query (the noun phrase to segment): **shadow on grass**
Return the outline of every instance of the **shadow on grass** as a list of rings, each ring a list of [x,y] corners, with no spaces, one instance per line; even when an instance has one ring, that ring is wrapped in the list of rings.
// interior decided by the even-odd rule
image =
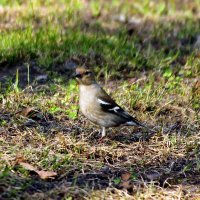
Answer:
[[[198,165],[198,160],[195,154],[188,154],[188,156],[172,155],[169,154],[164,161],[154,160],[144,164],[141,162],[133,163],[128,167],[124,166],[123,162],[127,162],[127,158],[123,156],[117,158],[116,163],[113,159],[113,155],[108,153],[102,163],[101,167],[87,165],[87,161],[86,159],[84,171],[78,166],[74,166],[64,172],[63,169],[58,170],[58,176],[51,180],[42,180],[35,174],[31,172],[28,173],[28,177],[24,177],[15,166],[12,170],[5,168],[0,177],[0,198],[5,199],[15,198],[18,197],[27,199],[31,198],[44,199],[48,198],[59,199],[66,197],[70,197],[78,198],[89,197],[92,191],[110,189],[116,188],[122,190],[126,190],[128,194],[133,195],[140,190],[144,190],[149,185],[154,185],[155,188],[170,189],[176,188],[178,184],[181,185],[185,195],[192,196],[195,190],[197,193],[200,186],[200,177]],[[109,137],[108,141],[106,141],[106,145],[112,145],[113,141],[117,141],[119,145],[137,145],[139,140],[141,144],[149,145],[148,144],[149,137],[147,140],[141,140],[141,133],[137,130],[135,130],[136,136],[131,133],[124,135],[121,133]],[[61,131],[65,134],[69,135],[69,131],[58,121],[50,115],[45,114],[45,118],[43,120],[41,117],[36,119],[37,115],[32,115],[31,119],[37,120],[37,126],[45,126],[47,134],[53,126],[54,131],[57,126],[57,131]],[[92,146],[97,145],[97,140],[96,135],[88,138],[86,142]],[[77,127],[72,127],[74,133],[77,141],[83,137],[81,131],[76,131]],[[8,122],[12,116],[8,113],[1,113],[0,117]],[[94,159],[87,157],[88,161],[94,161],[102,156],[98,151],[93,155]],[[32,126],[23,125],[23,126],[18,127],[18,131],[22,131],[27,128],[30,129],[35,126]],[[132,174],[130,176],[127,180],[123,180],[123,174],[127,172]],[[173,129],[173,135],[181,127]],[[54,133],[45,135],[48,137],[54,137]],[[50,124],[45,120],[51,118],[51,123]],[[187,186],[187,190],[183,188]]]
[[[14,198],[18,197],[23,198],[35,198],[42,199],[47,198],[60,199],[71,196],[71,197],[78,198],[89,197],[92,191],[105,189],[107,188],[111,189],[114,188],[126,190],[128,194],[133,195],[140,190],[142,191],[148,185],[154,185],[155,188],[171,189],[175,188],[179,185],[181,185],[182,189],[187,197],[192,197],[195,192],[199,192],[198,189],[200,186],[200,176],[197,168],[197,164],[195,159],[191,157],[183,157],[169,156],[165,163],[160,163],[156,165],[148,164],[141,166],[136,163],[133,165],[134,171],[130,177],[126,180],[123,180],[123,174],[129,171],[129,169],[111,166],[106,163],[102,168],[95,170],[88,169],[83,172],[77,168],[77,166],[53,180],[49,180],[43,181],[31,173],[27,179],[8,170],[1,174],[0,184],[1,198],[6,199]]]
[[[183,18],[182,21],[168,21],[164,24],[162,20],[156,22],[148,20],[137,25],[133,24],[125,24],[121,23],[115,29],[104,27],[100,24],[80,21],[78,25],[71,27],[61,36],[56,32],[54,37],[48,34],[53,30],[41,31],[41,35],[46,35],[48,39],[37,41],[37,37],[44,37],[39,35],[35,35],[36,39],[32,38],[28,38],[30,41],[23,45],[19,42],[18,46],[8,53],[10,57],[6,58],[6,52],[2,52],[3,57],[1,58],[0,81],[3,86],[8,79],[11,82],[15,81],[17,68],[19,71],[19,86],[23,88],[28,84],[32,84],[40,74],[48,74],[50,79],[57,77],[65,77],[63,84],[67,84],[67,80],[70,79],[75,66],[83,63],[96,69],[95,71],[101,71],[102,77],[106,73],[110,74],[112,78],[124,80],[133,76],[133,71],[164,70],[170,67],[175,74],[184,66],[189,56],[195,56],[195,50],[194,45],[200,31],[200,19]],[[33,48],[33,52],[29,52],[28,48]],[[58,44],[56,40],[62,37]]]
[[[51,45],[49,55],[52,59],[59,57],[59,52],[67,57],[53,62],[47,67],[40,66],[35,51],[32,57],[26,60],[24,56],[17,58],[20,53],[16,51],[16,58],[15,62],[22,60],[19,64],[11,66],[9,60],[3,63],[8,67],[3,66],[0,70],[0,82],[6,85],[4,89],[17,82],[19,88],[25,88],[28,84],[36,86],[40,84],[44,85],[53,82],[54,78],[61,77],[63,78],[60,84],[67,85],[70,78],[71,78],[75,63],[80,64],[84,63],[95,68],[103,73],[108,70],[112,72],[113,78],[119,78],[127,81],[127,77],[131,77],[131,71],[144,71],[153,70],[157,71],[158,69],[168,67],[173,69],[175,73],[186,63],[186,57],[193,54],[193,48],[200,24],[200,20],[186,20],[186,22],[178,24],[178,33],[174,33],[174,25],[168,29],[164,24],[153,25],[158,27],[154,29],[152,37],[145,26],[127,28],[125,24],[118,30],[114,30],[106,29],[100,25],[95,26],[86,25],[82,21],[83,27],[81,32],[76,26],[72,28],[72,32],[77,28],[80,35],[68,39],[67,34],[58,46]],[[200,178],[197,159],[194,156],[182,157],[174,155],[169,155],[164,162],[157,161],[156,163],[142,164],[133,163],[134,172],[129,181],[129,185],[125,187],[122,183],[121,176],[123,172],[130,170],[119,165],[114,167],[114,163],[108,163],[108,159],[104,161],[104,166],[97,170],[89,168],[83,172],[76,166],[69,171],[61,174],[53,180],[47,181],[43,181],[31,174],[29,178],[25,178],[19,175],[17,171],[14,173],[7,169],[1,176],[0,183],[0,188],[1,198],[8,199],[18,197],[27,198],[34,195],[37,199],[49,197],[60,199],[67,196],[81,197],[83,195],[87,196],[92,190],[99,190],[109,188],[127,189],[130,194],[137,192],[137,188],[144,188],[146,184],[151,184],[152,182],[159,187],[170,188],[178,184],[195,186],[200,186]],[[134,144],[140,140],[140,135],[134,136],[132,134],[126,135],[120,134],[112,137],[113,140],[124,144]],[[53,128],[58,125],[58,130],[66,131],[61,126],[60,121],[53,121],[50,125],[45,122],[37,122],[37,125],[47,127],[48,130],[52,124]],[[2,120],[8,121],[12,115],[5,113],[0,116]],[[177,56],[168,63],[168,59],[178,52]],[[163,62],[158,68],[154,67],[162,60]],[[92,138],[89,143],[95,143],[96,138]],[[17,79],[16,72],[19,68],[19,74]],[[154,33],[159,30],[163,31],[160,33]],[[67,55],[62,52],[68,51]],[[53,52],[55,48],[59,51]],[[72,52],[69,51],[72,47]],[[123,157],[121,161],[123,164]]]

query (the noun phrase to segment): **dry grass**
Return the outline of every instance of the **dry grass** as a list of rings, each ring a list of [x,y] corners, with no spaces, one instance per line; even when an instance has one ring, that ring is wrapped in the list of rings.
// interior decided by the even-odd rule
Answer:
[[[0,70],[1,91],[0,98],[0,172],[0,199],[7,199],[178,199],[200,199],[200,144],[199,101],[200,97],[199,84],[199,53],[196,43],[200,28],[198,13],[199,9],[197,1],[186,1],[188,7],[182,6],[175,1],[170,3],[167,11],[162,0],[155,4],[151,0],[143,4],[138,1],[134,4],[137,8],[127,2],[121,4],[112,0],[111,9],[105,1],[88,1],[87,5],[80,1],[70,6],[66,3],[51,1],[44,5],[38,0],[31,7],[26,3],[15,5],[6,1],[7,7],[2,7],[0,17],[6,16],[0,25],[2,41],[0,62],[3,67]],[[109,129],[109,135],[102,144],[98,142],[98,128],[89,122],[78,112],[78,90],[76,84],[71,78],[74,65],[84,63],[93,67],[99,80],[119,104],[140,120],[145,122],[156,131],[154,135],[148,135],[145,130],[134,127]],[[21,160],[40,170],[53,171],[57,173],[56,177],[43,180],[32,170],[28,170],[19,164]],[[119,12],[122,16],[126,10],[126,22],[120,20]],[[84,12],[85,6],[89,6],[88,13]],[[139,23],[137,24],[132,16],[137,17]],[[45,75],[43,80],[39,79],[39,75]],[[57,29],[52,28],[51,23],[55,24]],[[23,12],[26,7],[28,12]]]

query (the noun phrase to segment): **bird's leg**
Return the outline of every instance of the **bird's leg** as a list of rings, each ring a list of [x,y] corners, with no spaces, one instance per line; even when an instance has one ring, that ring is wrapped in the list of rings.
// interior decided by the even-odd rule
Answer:
[[[98,141],[100,142],[98,143],[103,143],[104,139],[106,135],[106,131],[105,127],[102,127],[101,135],[101,139],[100,137]]]
[[[102,133],[101,138],[104,138],[106,135],[106,128],[104,127],[102,127]]]

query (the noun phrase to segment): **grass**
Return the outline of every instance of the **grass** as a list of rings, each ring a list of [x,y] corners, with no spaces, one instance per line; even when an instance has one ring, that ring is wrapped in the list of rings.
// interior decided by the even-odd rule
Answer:
[[[0,115],[0,194],[1,199],[45,199],[49,198],[56,199],[180,199],[200,199],[200,164],[199,105],[200,93],[199,88],[200,60],[197,39],[200,29],[199,13],[200,9],[199,1],[187,1],[183,4],[178,1],[140,1],[79,1],[57,1],[51,0],[45,1],[1,1],[0,23],[0,102],[1,106]],[[98,128],[86,120],[78,111],[78,89],[72,77],[75,64],[85,64],[93,68],[98,80],[115,99],[121,105],[140,120],[145,122],[157,131],[152,137],[143,138],[145,130],[129,127],[110,129],[108,137],[103,144],[98,144]],[[58,174],[54,179],[42,180],[37,174],[19,165],[19,159],[41,170],[53,171]],[[38,75],[46,75],[44,81],[39,79]]]

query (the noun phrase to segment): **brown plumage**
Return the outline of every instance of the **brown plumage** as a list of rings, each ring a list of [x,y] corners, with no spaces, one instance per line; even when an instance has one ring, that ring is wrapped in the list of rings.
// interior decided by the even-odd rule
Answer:
[[[79,99],[80,109],[83,114],[83,115],[94,123],[101,126],[102,128],[102,137],[106,136],[105,128],[110,127],[114,127],[122,125],[133,126],[138,126],[147,127],[141,123],[135,118],[134,118],[121,108],[100,86],[96,81],[93,73],[89,68],[83,67],[78,67],[76,70],[76,79],[79,85]]]

